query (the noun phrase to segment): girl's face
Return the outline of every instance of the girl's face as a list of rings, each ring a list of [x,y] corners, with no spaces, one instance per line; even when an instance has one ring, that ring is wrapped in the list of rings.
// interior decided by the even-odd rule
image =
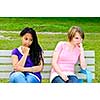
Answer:
[[[80,44],[81,42],[82,44],[82,39],[79,33],[77,31],[71,42],[75,45],[75,46]]]
[[[32,35],[30,33],[26,33],[22,38],[22,45],[26,47],[28,47],[32,44],[33,40]]]

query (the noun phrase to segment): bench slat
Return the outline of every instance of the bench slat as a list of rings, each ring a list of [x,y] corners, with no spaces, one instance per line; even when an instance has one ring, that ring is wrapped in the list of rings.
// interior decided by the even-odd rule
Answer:
[[[92,71],[90,72],[95,72],[95,66],[87,66],[87,70]],[[76,66],[75,68],[75,72],[79,72],[80,70],[80,66]]]
[[[4,64],[8,63],[12,63],[11,58],[12,57],[0,57],[0,63],[4,63]]]
[[[0,56],[11,56],[11,54],[12,50],[0,50]],[[92,49],[91,51],[85,51],[84,53],[86,57],[95,57],[95,53]],[[51,57],[53,53],[52,49],[51,51],[44,51],[44,56],[50,56]]]
[[[86,79],[86,75],[81,73],[76,73],[77,77],[80,79]],[[96,74],[92,73],[92,78],[95,79],[95,75]]]
[[[5,63],[3,64],[8,63],[12,63],[11,58],[9,57],[4,58],[6,57],[0,57],[0,63]],[[86,63],[89,64],[95,64],[95,59],[93,58],[86,58]],[[45,58],[44,61],[45,64],[51,64],[51,62],[52,58]]]
[[[95,59],[93,58],[86,58],[86,63],[89,64],[95,64]],[[51,62],[52,58],[46,58],[45,60],[44,58],[44,63],[47,64],[51,64]]]
[[[10,73],[13,69],[12,65],[0,65],[0,71],[10,71]],[[43,71],[48,72],[50,72],[51,66],[47,66],[45,65],[43,69]],[[96,71],[95,70],[95,66],[87,66],[87,69],[92,72]],[[76,66],[75,68],[76,72],[80,71],[80,66]]]
[[[9,72],[5,73],[5,72],[1,73],[0,74],[0,79],[8,79],[10,74]]]
[[[12,50],[0,50],[0,56],[11,56],[11,54]]]
[[[92,51],[84,51],[85,58],[86,57],[93,57],[94,59],[95,55],[95,52],[91,50]]]
[[[0,74],[0,79],[8,79],[10,74],[9,72],[5,73],[5,72],[1,73]],[[49,79],[50,75],[49,73],[42,73],[41,76],[42,74],[42,78],[47,79]],[[79,79],[83,78],[81,79],[86,79],[86,76],[83,74],[78,73],[77,75]],[[92,73],[93,79],[95,79],[95,75],[96,74]]]
[[[92,49],[91,51],[84,51],[85,58],[86,57],[95,57],[95,53]],[[44,56],[46,56],[51,57],[53,53],[53,51],[44,51]]]
[[[13,69],[12,65],[0,65],[0,71],[9,71],[9,72],[13,71]]]
[[[76,74],[79,79],[86,79],[86,75],[85,74],[77,73]],[[50,75],[49,73],[42,73],[42,77],[46,79],[49,79]],[[93,79],[95,79],[95,74],[93,72],[92,75]]]

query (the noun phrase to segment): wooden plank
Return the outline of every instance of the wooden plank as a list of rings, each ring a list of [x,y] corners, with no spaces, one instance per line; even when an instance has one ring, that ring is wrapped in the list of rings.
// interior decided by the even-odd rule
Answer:
[[[9,71],[9,72],[13,71],[13,69],[12,65],[0,65],[0,71]]]
[[[95,52],[92,50],[88,51],[84,51],[85,58],[86,57],[95,57]],[[53,53],[53,50],[49,51],[44,51],[44,56],[50,56],[51,57]]]
[[[44,66],[43,71],[48,72],[50,73],[51,69],[51,66]]]
[[[11,56],[12,50],[0,50],[0,56]],[[95,57],[95,52],[92,50],[88,51],[86,51],[84,52],[86,57]],[[50,56],[51,57],[53,53],[53,50],[47,50],[49,51],[44,51],[44,56]]]
[[[88,65],[89,64],[93,64],[94,66],[95,62],[95,59],[93,58],[85,58],[86,64]],[[79,60],[78,63],[79,65]]]
[[[92,72],[96,71],[95,70],[95,66],[87,66],[87,69]],[[51,66],[44,66],[43,71],[50,71],[51,70]],[[76,66],[75,69],[76,72],[79,72],[80,70],[80,66]]]
[[[95,53],[92,49],[91,51],[84,51],[85,58],[86,57],[95,57]]]
[[[8,63],[12,63],[11,57],[0,57],[0,63],[4,64],[3,63],[5,64]]]
[[[81,73],[78,73],[76,74],[79,79],[86,79],[86,75]],[[92,78],[95,79],[95,75],[96,74],[92,73]]]
[[[44,57],[49,56],[47,57],[51,57],[53,53],[53,50],[49,51],[44,51]]]
[[[12,50],[0,50],[0,56],[11,56],[11,54]]]
[[[85,59],[87,64],[95,64],[95,59],[93,58],[87,58]],[[44,61],[45,64],[51,64],[52,58],[45,58]]]
[[[5,79],[9,78],[10,72],[2,72],[1,74],[0,72],[0,77],[1,79]],[[80,73],[76,73],[76,75],[77,75],[79,79],[86,79],[86,75]],[[41,72],[42,78],[45,78],[49,79],[50,75],[51,74],[47,73],[42,72],[42,74]],[[92,73],[93,79],[95,79],[95,75],[96,74]]]
[[[10,57],[0,57],[0,63],[3,63],[1,64],[6,63],[12,63],[12,61]],[[86,63],[89,64],[95,64],[95,59],[93,58],[86,58]],[[44,58],[44,63],[47,64],[51,64],[52,58]]]
[[[87,66],[87,70],[92,71],[90,72],[95,72],[95,66]],[[76,66],[75,68],[75,72],[79,72],[80,70],[80,66]]]
[[[85,74],[77,73],[77,77],[80,79],[86,79],[86,75]],[[42,77],[48,79],[50,78],[50,74],[48,73],[42,73]],[[95,74],[93,72],[92,75],[93,79],[95,79]]]
[[[4,72],[0,73],[0,79],[8,79],[10,74],[10,72]],[[42,77],[44,78],[48,78],[49,80],[49,73],[42,73]]]
[[[0,79],[8,79],[10,74],[11,73],[6,72],[8,73],[3,72],[5,73],[0,73]]]
[[[12,65],[0,65],[0,71],[9,71],[9,72],[13,71],[13,69]],[[47,65],[49,66],[45,65],[43,69],[44,72],[50,72],[51,68],[51,66]],[[92,72],[96,71],[95,70],[95,66],[87,66],[87,69]],[[80,70],[80,66],[76,66],[75,69],[76,72],[79,72]]]

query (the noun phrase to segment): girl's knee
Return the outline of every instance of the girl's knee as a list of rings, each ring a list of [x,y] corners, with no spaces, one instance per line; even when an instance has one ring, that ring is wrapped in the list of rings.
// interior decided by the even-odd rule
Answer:
[[[40,78],[39,80],[37,76],[36,78],[36,76],[32,74],[33,75],[29,74],[28,74],[26,78],[27,79],[27,83],[40,83]]]
[[[10,77],[10,81],[11,83],[24,82],[25,82],[25,76],[22,72],[15,72],[11,74]],[[23,81],[23,80],[24,80],[24,81]]]
[[[21,72],[16,72],[12,73],[10,77],[18,77],[23,76],[24,78],[24,74]]]
[[[52,83],[65,83],[65,82],[60,76],[56,76],[52,81]]]
[[[69,76],[69,83],[78,83],[79,81],[77,77],[75,76]]]

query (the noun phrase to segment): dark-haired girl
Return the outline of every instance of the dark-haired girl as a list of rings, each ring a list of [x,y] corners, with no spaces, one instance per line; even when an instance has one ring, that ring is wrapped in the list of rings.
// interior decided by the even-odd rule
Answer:
[[[41,83],[42,78],[40,72],[42,71],[43,67],[43,58],[42,54],[43,52],[38,42],[37,36],[35,30],[34,30],[31,28],[27,27],[23,29],[20,34],[22,41],[21,47],[20,45],[19,47],[14,49],[12,52],[12,62],[14,70],[10,75],[10,83]]]

